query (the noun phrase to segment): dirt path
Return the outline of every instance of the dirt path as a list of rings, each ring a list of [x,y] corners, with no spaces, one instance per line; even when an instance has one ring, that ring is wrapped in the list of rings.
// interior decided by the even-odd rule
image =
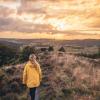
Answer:
[[[39,94],[40,96],[39,89],[36,90],[36,94],[35,97],[36,95],[35,100],[39,100]]]

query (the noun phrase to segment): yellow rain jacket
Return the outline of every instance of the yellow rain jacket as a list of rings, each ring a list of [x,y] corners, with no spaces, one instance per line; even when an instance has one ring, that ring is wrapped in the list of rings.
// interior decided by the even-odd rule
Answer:
[[[42,76],[40,66],[36,60],[36,64],[32,64],[31,61],[28,61],[26,65],[25,66],[23,73],[23,84],[26,84],[28,88],[38,87],[40,84],[40,80],[41,82]]]

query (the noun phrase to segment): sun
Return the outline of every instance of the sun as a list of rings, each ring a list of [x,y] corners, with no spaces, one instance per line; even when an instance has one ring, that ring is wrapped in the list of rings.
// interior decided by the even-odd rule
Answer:
[[[50,20],[49,18],[47,22],[49,22],[47,23],[53,26],[55,30],[63,31],[67,30],[71,30],[78,29],[80,27],[81,29],[81,27],[80,23],[74,23],[76,24],[72,23],[73,21],[72,19],[72,22],[68,21],[66,22],[65,20],[67,19],[63,19],[51,18]]]

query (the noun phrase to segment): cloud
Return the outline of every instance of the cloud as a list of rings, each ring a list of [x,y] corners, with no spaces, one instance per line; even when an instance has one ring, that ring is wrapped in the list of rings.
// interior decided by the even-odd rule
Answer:
[[[15,12],[16,11],[7,7],[0,6],[0,17],[7,17],[11,14]]]
[[[13,1],[11,2],[16,1],[18,0],[0,0],[0,2],[6,2]]]
[[[0,31],[11,31],[18,32],[33,33],[37,32],[42,33],[40,32],[52,33],[73,34],[73,32],[78,34],[77,32],[71,31],[69,30],[95,30],[100,29],[100,10],[99,12],[100,6],[100,0],[0,0]],[[81,32],[80,33],[81,35]]]
[[[51,25],[43,24],[32,24],[25,22],[22,21],[17,19],[8,18],[0,17],[0,31],[11,31],[15,32],[13,31],[17,32],[15,31],[19,32],[32,33],[37,32],[41,33],[42,32],[50,32],[48,31],[52,30],[52,26]]]
[[[37,0],[21,0],[21,5],[18,9],[18,13],[20,14],[25,13],[34,13],[32,14],[37,13],[37,14],[40,13],[38,14],[46,13],[45,10],[45,4],[42,4],[40,0],[40,2],[37,2]]]

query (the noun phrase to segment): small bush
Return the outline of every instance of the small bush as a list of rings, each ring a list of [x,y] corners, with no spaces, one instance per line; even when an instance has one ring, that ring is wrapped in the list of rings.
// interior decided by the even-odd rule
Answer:
[[[15,68],[10,68],[6,70],[6,73],[12,75],[14,74],[15,70]]]
[[[72,94],[73,93],[72,89],[62,89],[62,93],[63,92],[65,96],[68,96]]]
[[[47,48],[41,48],[41,51],[45,51],[43,52],[47,51]]]
[[[54,50],[53,46],[49,46],[48,51],[54,51]]]
[[[20,88],[19,84],[15,81],[16,82],[11,83],[10,87],[12,91],[12,92],[19,93],[20,92]]]
[[[17,94],[13,93],[9,93],[5,95],[2,99],[3,100],[18,100],[18,98]]]
[[[0,81],[2,81],[2,79],[5,75],[4,71],[1,69],[0,70]]]
[[[57,51],[65,52],[65,51],[64,47],[62,47]]]

